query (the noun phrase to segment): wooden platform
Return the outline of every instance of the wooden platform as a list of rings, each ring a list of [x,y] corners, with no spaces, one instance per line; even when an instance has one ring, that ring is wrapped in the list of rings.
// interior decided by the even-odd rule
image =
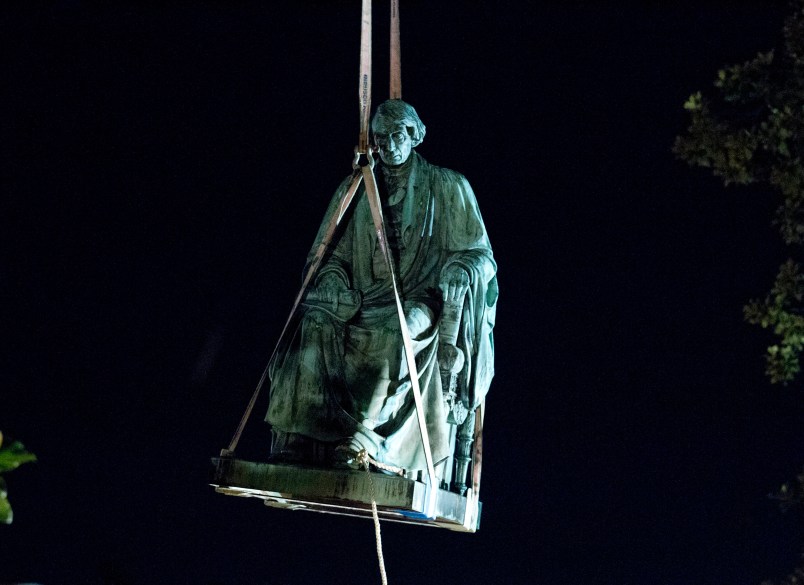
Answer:
[[[424,513],[428,486],[424,483],[396,476],[360,471],[328,469],[282,464],[250,462],[227,457],[212,458],[211,484],[219,494],[259,498],[268,506],[296,510],[305,510],[324,513],[371,518],[371,483],[380,518],[384,520],[440,527],[462,532],[475,532],[479,527],[481,505],[470,489],[465,496],[444,490],[438,490],[435,518],[428,518]]]

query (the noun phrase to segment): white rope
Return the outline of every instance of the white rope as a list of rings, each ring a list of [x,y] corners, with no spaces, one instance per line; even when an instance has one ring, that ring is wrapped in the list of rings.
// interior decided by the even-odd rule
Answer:
[[[404,468],[399,467],[384,463],[378,461],[374,459],[366,453],[365,457],[370,464],[382,470],[404,477],[406,472]]]
[[[366,471],[369,480],[371,503],[372,512],[375,529],[375,534],[376,548],[382,585],[388,585],[387,577],[385,567],[382,545],[381,530],[376,501],[375,490],[369,466],[370,462],[376,464],[368,455],[364,448],[358,454],[357,459],[363,466]]]

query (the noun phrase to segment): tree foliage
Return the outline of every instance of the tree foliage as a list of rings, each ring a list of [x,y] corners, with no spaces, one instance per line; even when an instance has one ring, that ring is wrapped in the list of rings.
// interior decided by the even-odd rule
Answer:
[[[10,524],[13,519],[13,512],[8,499],[6,484],[2,474],[17,468],[24,463],[36,460],[36,456],[27,451],[19,441],[14,441],[4,447],[2,433],[0,433],[0,523],[5,524]]]
[[[729,66],[717,72],[713,92],[706,94],[699,91],[691,95],[684,105],[692,120],[686,134],[676,137],[674,153],[693,166],[708,168],[727,185],[764,184],[779,194],[780,202],[774,222],[785,242],[791,247],[791,257],[781,267],[771,291],[764,299],[751,300],[743,309],[747,321],[772,331],[777,340],[768,348],[766,372],[773,383],[786,383],[795,379],[801,368],[800,360],[804,345],[804,279],[799,260],[804,257],[804,94],[804,0],[794,0],[792,13],[785,21],[782,49],[762,53],[742,64]]]
[[[774,221],[784,241],[790,248],[791,257],[781,265],[771,290],[764,298],[749,301],[744,308],[744,317],[748,322],[772,331],[777,339],[767,350],[767,374],[772,382],[785,384],[795,379],[801,369],[800,358],[804,350],[804,275],[800,262],[804,255],[804,103],[804,0],[792,0],[792,14],[783,23],[783,47],[762,53],[742,64],[728,66],[718,71],[713,92],[705,95],[700,91],[691,95],[684,105],[690,116],[691,123],[685,134],[676,138],[674,149],[676,155],[693,166],[708,168],[727,185],[764,184],[777,192],[780,200]],[[783,485],[774,496],[783,510],[804,511],[804,471],[794,481]],[[799,564],[780,582],[765,581],[762,585],[804,585],[804,547]]]

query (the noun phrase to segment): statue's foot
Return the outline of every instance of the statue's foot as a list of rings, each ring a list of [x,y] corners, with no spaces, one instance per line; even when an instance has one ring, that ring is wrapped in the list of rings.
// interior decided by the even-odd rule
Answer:
[[[337,446],[334,450],[332,460],[332,466],[336,468],[343,469],[360,470],[365,469],[367,464],[370,471],[377,473],[399,476],[405,473],[404,469],[376,460],[374,455],[365,448],[358,437],[352,437]]]
[[[362,448],[358,445],[355,445],[351,440],[336,447],[333,454],[332,464],[334,468],[345,469],[359,470],[361,467],[359,456]]]

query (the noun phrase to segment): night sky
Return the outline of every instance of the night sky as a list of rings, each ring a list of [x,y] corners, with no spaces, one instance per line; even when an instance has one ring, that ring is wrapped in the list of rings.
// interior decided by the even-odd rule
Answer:
[[[208,460],[228,444],[292,305],[306,254],[331,195],[350,169],[359,126],[357,96],[360,1],[106,3],[73,1],[13,3],[0,11],[1,98],[0,233],[0,431],[25,443],[40,459],[6,475],[16,521],[0,530],[0,583],[271,585],[380,583],[371,521],[269,509],[258,501],[218,496],[207,484]],[[804,462],[803,383],[772,387],[763,374],[768,333],[742,322],[741,305],[766,293],[787,253],[771,223],[776,195],[758,187],[724,188],[716,178],[674,159],[670,147],[688,123],[681,105],[694,90],[710,88],[718,68],[779,45],[786,1],[651,3],[641,8],[618,2],[479,2],[402,0],[403,97],[415,106],[429,130],[419,151],[428,161],[465,173],[477,194],[499,266],[500,297],[496,327],[497,373],[486,404],[482,529],[475,535],[389,523],[383,524],[384,551],[391,584],[688,585],[757,585],[765,578],[780,578],[796,564],[804,528],[792,514],[782,515],[767,495],[800,471]],[[374,104],[387,97],[387,2],[375,2]],[[238,457],[264,461],[270,447],[264,394],[241,441]]]

